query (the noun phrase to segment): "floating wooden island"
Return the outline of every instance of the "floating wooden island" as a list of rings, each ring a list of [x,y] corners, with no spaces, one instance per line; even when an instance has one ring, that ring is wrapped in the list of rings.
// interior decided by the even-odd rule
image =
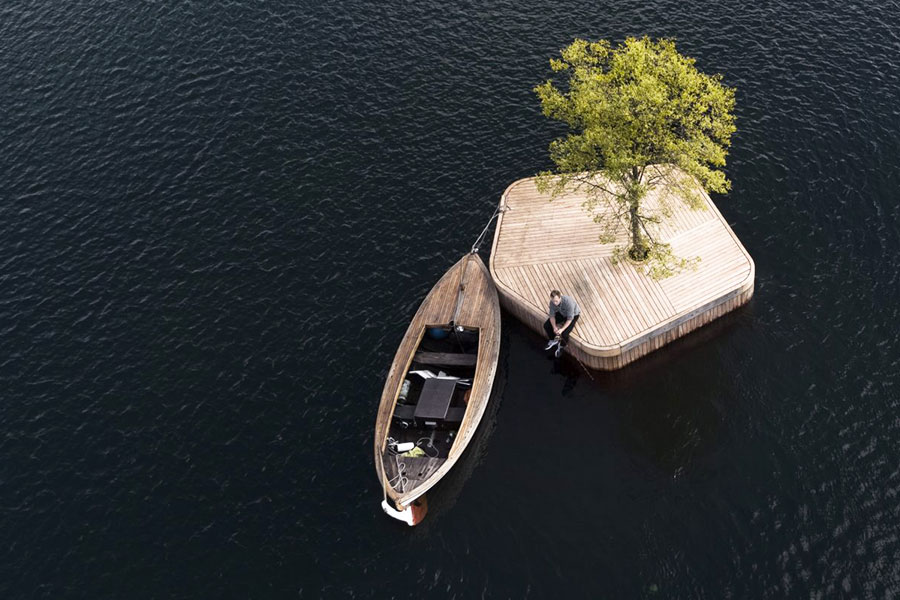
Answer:
[[[655,238],[670,244],[675,255],[685,258],[700,257],[696,267],[658,281],[644,274],[644,268],[626,261],[613,262],[614,247],[628,245],[626,227],[614,244],[600,244],[599,239],[602,229],[583,208],[586,194],[574,193],[551,198],[537,191],[533,177],[513,182],[499,200],[503,211],[497,224],[490,260],[490,271],[496,283],[502,306],[542,336],[550,290],[557,289],[575,298],[581,308],[581,316],[572,333],[567,351],[591,368],[614,371],[746,303],[754,292],[755,264],[707,194],[698,189],[706,209],[695,210],[678,201],[667,201],[673,214],[653,231]],[[661,197],[651,192],[644,201],[649,210],[660,206]]]

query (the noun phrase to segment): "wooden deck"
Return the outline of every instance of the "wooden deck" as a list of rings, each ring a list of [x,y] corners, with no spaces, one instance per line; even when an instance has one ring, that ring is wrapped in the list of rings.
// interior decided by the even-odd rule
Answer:
[[[568,350],[593,369],[615,370],[747,302],[753,293],[755,267],[751,258],[706,193],[702,194],[706,210],[693,210],[678,200],[669,201],[673,216],[653,231],[654,237],[671,244],[674,253],[682,258],[700,257],[698,267],[659,281],[643,274],[642,269],[627,262],[614,263],[612,257],[615,245],[627,245],[627,230],[623,227],[615,244],[599,244],[601,226],[595,223],[582,206],[586,198],[583,194],[571,194],[552,199],[538,192],[532,177],[511,183],[501,198],[501,207],[507,208],[498,221],[489,265],[503,306],[543,336],[550,290],[555,288],[575,298],[583,312],[573,332]],[[644,203],[651,210],[660,208],[661,198],[650,193]]]

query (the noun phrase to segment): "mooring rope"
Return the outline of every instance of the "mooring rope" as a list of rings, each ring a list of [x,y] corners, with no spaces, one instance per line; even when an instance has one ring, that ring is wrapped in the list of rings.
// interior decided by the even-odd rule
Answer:
[[[459,281],[457,285],[457,300],[454,312],[449,324],[456,331],[456,322],[463,300],[465,289],[465,274],[469,264],[468,257],[461,271]],[[505,212],[508,208],[498,206],[473,244],[469,254],[475,254],[479,251],[479,247],[483,240],[491,224],[500,213]]]
[[[405,489],[409,480],[405,473],[405,463],[401,463],[399,454],[394,451],[394,458],[397,469],[397,475],[391,478],[387,478],[387,473],[383,473],[382,484],[383,498],[387,503],[387,484],[396,490],[395,485],[399,485],[401,493],[405,493]],[[498,206],[493,213],[472,246],[470,254],[476,254],[491,224],[501,213],[507,211],[509,207]],[[459,312],[465,290],[464,279],[468,260],[461,271],[458,287],[457,303],[453,318],[450,323],[453,327],[454,334],[458,332],[455,322]],[[433,457],[426,451],[426,455],[430,458],[438,457],[440,452],[429,442],[428,447],[436,450],[437,454]],[[423,440],[429,440],[429,438],[420,438],[416,443],[416,447],[422,447],[418,445]],[[389,437],[388,442],[396,445],[397,441]],[[460,342],[457,335],[457,344]]]
[[[494,212],[472,246],[471,251],[472,254],[477,253],[482,242],[493,220],[508,209],[498,205],[497,209]]]

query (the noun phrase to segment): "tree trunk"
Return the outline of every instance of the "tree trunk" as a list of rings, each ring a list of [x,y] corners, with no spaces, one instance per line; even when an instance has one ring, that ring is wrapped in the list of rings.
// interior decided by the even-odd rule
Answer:
[[[632,202],[629,212],[629,217],[631,229],[631,246],[628,250],[628,254],[633,260],[642,261],[647,258],[648,249],[645,241],[641,233],[641,229],[638,212],[639,207],[637,202]]]
[[[641,177],[639,172],[636,168],[632,168],[632,180],[628,186],[629,222],[631,230],[631,245],[627,252],[632,260],[638,261],[642,261],[646,259],[649,253],[649,249],[641,232],[641,226],[639,213],[640,205],[640,201],[643,195],[643,191],[641,187]]]

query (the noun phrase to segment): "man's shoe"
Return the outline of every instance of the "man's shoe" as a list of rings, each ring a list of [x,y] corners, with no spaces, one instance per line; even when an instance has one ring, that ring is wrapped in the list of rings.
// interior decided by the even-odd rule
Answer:
[[[563,345],[559,344],[556,349],[555,352],[555,357],[558,358],[560,357],[563,351]]]
[[[547,344],[544,349],[548,350],[559,344],[559,339],[555,338],[550,340],[549,340]]]

